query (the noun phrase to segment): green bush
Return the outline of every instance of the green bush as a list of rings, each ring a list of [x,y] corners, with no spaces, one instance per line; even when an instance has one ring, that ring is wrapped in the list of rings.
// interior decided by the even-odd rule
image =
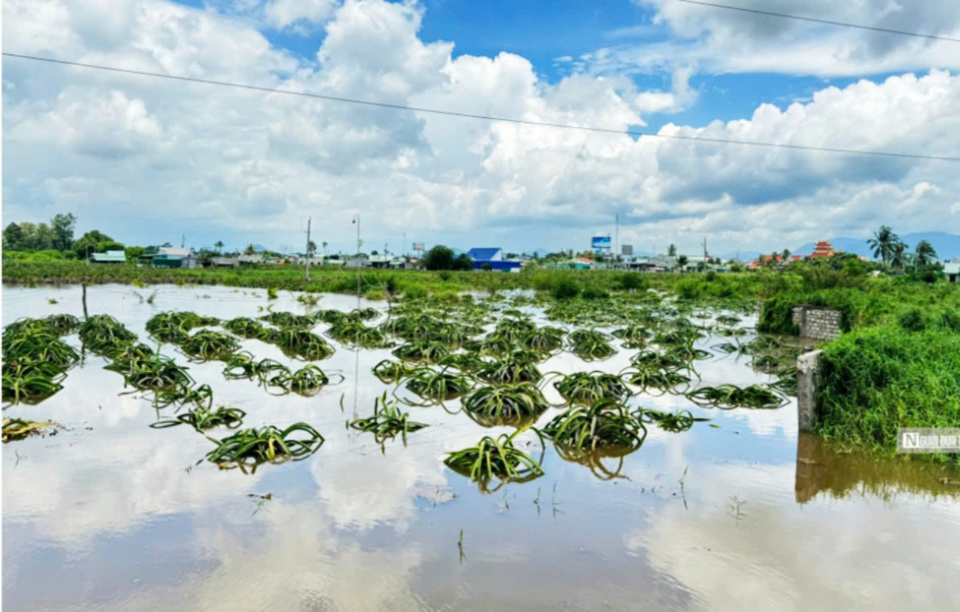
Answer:
[[[551,288],[551,293],[552,297],[557,300],[567,300],[575,298],[580,294],[580,288],[577,283],[572,280],[567,278],[563,278]]]
[[[918,308],[913,308],[902,313],[898,319],[900,327],[907,331],[916,332],[922,331],[927,328],[928,324],[927,319],[922,311]]]
[[[821,357],[817,398],[819,408],[816,429],[824,436],[873,447],[891,453],[895,452],[897,427],[960,427],[960,335],[942,330],[911,332],[894,325],[884,325],[854,331],[825,346]],[[957,457],[934,456],[938,460],[958,461]]]

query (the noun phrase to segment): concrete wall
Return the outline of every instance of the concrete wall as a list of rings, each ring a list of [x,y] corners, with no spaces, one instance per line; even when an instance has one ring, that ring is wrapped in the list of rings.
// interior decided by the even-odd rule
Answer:
[[[831,340],[841,335],[840,322],[841,315],[839,311],[821,307],[807,306],[797,306],[792,309],[792,321],[800,328],[800,337],[822,340]]]
[[[802,432],[812,430],[816,422],[816,407],[815,398],[817,379],[817,364],[822,351],[812,351],[799,355],[797,362],[797,390],[798,412],[798,429]]]

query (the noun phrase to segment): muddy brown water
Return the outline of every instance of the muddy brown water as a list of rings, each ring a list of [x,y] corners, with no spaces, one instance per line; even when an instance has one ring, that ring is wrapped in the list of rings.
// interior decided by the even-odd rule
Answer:
[[[352,351],[331,340],[338,352],[318,365],[346,379],[311,398],[271,395],[251,381],[225,381],[220,363],[188,364],[196,380],[214,386],[215,400],[247,411],[244,427],[305,421],[322,431],[327,443],[306,461],[261,466],[252,476],[200,462],[212,444],[187,426],[151,430],[158,413],[146,400],[124,392],[122,378],[93,355],[70,371],[62,391],[36,406],[8,406],[3,415],[56,420],[66,428],[56,435],[10,443],[3,447],[3,602],[5,610],[728,610],[743,610],[960,609],[960,485],[960,473],[917,462],[878,460],[870,455],[844,452],[812,436],[798,436],[795,402],[776,410],[714,410],[697,408],[680,395],[640,396],[630,401],[663,410],[686,408],[711,419],[684,433],[665,433],[652,426],[642,449],[623,457],[607,457],[588,465],[563,460],[547,445],[541,478],[487,494],[443,465],[445,454],[511,428],[484,428],[456,410],[458,405],[408,408],[413,418],[431,426],[381,449],[369,435],[345,429],[345,420],[371,414],[375,398],[390,388],[371,375],[371,367],[389,354],[388,350]],[[187,310],[223,318],[260,315],[268,303],[262,290],[103,285],[88,289],[89,312],[112,314],[146,341],[145,321],[162,310]],[[79,287],[5,288],[3,292],[3,323],[56,313],[82,314]],[[743,358],[721,355],[695,363],[706,384],[767,382],[772,378],[752,370]],[[610,360],[586,363],[566,352],[540,364],[541,371],[621,370],[635,351],[623,349]],[[294,363],[271,345],[247,340],[243,346],[259,357]],[[326,294],[318,307],[348,310],[357,306],[356,298]],[[275,310],[306,311],[285,291],[273,302]],[[554,407],[539,420],[541,425],[560,412]]]

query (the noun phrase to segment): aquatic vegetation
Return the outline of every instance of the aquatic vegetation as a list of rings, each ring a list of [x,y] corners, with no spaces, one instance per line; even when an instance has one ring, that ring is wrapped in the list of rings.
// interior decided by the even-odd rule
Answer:
[[[208,438],[218,446],[206,455],[207,460],[218,465],[222,469],[240,468],[244,473],[248,469],[255,471],[256,467],[263,463],[280,463],[290,460],[296,461],[304,459],[316,452],[324,442],[323,436],[315,429],[306,423],[298,422],[282,430],[274,426],[268,426],[243,430],[220,440]]]
[[[102,314],[90,316],[80,327],[79,336],[85,347],[96,353],[102,354],[108,357],[121,351],[124,345],[137,340],[137,336],[114,318],[108,315]]]
[[[463,410],[495,419],[513,419],[540,415],[547,407],[547,403],[542,393],[535,385],[528,383],[517,383],[505,385],[481,387],[465,398],[463,402]]]
[[[515,317],[505,317],[499,321],[491,335],[508,340],[513,343],[517,343],[522,339],[535,332],[536,328],[535,324],[528,319]]]
[[[595,449],[599,447],[622,447],[632,449],[640,448],[648,431],[641,420],[632,416],[622,403],[613,399],[601,399],[588,406],[576,406],[551,420],[543,429],[544,434],[553,439],[555,445],[580,450]]]
[[[637,416],[648,423],[655,422],[662,430],[675,433],[685,431],[691,428],[695,422],[706,421],[710,419],[700,417],[696,417],[688,410],[682,410],[672,413],[664,412],[651,409],[640,409]]]
[[[327,333],[332,337],[342,342],[366,348],[375,348],[386,347],[392,344],[380,329],[366,326],[360,319],[344,317],[333,325]]]
[[[520,339],[523,346],[530,350],[538,352],[552,352],[561,348],[563,344],[564,336],[564,331],[558,328],[549,326],[545,326],[537,329],[525,335]]]
[[[171,405],[193,404],[198,406],[210,408],[213,402],[213,393],[212,389],[209,385],[205,384],[195,387],[182,384],[177,386],[163,388],[155,390],[153,396],[153,403],[158,408],[164,408]]]
[[[62,368],[50,362],[9,362],[5,361],[3,365],[2,382],[2,397],[4,401],[31,403],[35,403],[59,391],[62,387],[62,382],[66,375]]]
[[[290,356],[312,361],[328,358],[334,353],[334,348],[320,337],[306,330],[293,328],[281,328],[272,340],[284,353]]]
[[[757,385],[752,385],[743,388],[730,384],[726,384],[713,387],[702,387],[688,393],[686,397],[699,404],[726,408],[743,407],[750,408],[778,408],[788,403],[786,399],[767,388]]]
[[[167,312],[155,314],[147,323],[146,328],[151,336],[161,341],[179,344],[187,339],[189,331],[197,327],[215,325],[219,324],[219,319],[212,317],[202,317],[195,313],[187,311]]]
[[[568,375],[555,382],[554,386],[561,395],[567,400],[574,403],[580,403],[593,404],[602,399],[623,401],[632,394],[618,375],[597,371],[592,372],[579,372]]]
[[[3,357],[4,363],[11,362],[23,363],[30,362],[40,362],[49,363],[65,369],[74,364],[79,358],[77,351],[58,338],[60,334],[55,326],[46,320],[34,320],[30,319],[16,322],[8,326],[4,331],[2,340],[3,346]]]
[[[329,378],[317,365],[309,364],[302,368],[293,372],[286,369],[273,376],[268,379],[268,385],[281,387],[286,390],[295,392],[302,395],[313,395],[330,382]]]
[[[49,316],[43,319],[61,335],[69,334],[79,330],[81,323],[76,316],[68,314],[58,314]]]
[[[631,359],[631,364],[639,369],[648,370],[665,370],[692,371],[689,361],[675,354],[667,353],[660,353],[653,351],[643,351]]]
[[[201,406],[171,419],[161,420],[149,425],[153,428],[165,428],[185,424],[192,425],[197,431],[201,431],[222,425],[232,429],[240,426],[246,413],[240,409],[221,406],[214,410]]]
[[[445,345],[436,343],[426,342],[414,342],[401,345],[394,350],[393,354],[402,359],[409,361],[428,363],[435,363],[442,359],[450,354],[449,350]]]
[[[517,352],[512,355],[497,361],[486,362],[476,371],[476,375],[487,382],[499,384],[514,383],[536,383],[542,378],[542,374],[528,356],[521,352]]]
[[[380,316],[380,312],[376,308],[370,307],[364,307],[366,308],[356,309],[351,311],[350,315],[355,317],[361,320],[367,321],[375,319]]]
[[[272,312],[259,318],[278,327],[291,327],[296,328],[309,329],[315,326],[317,321],[313,316],[307,315],[299,315],[288,312]]]
[[[466,374],[473,374],[484,368],[488,362],[484,360],[475,352],[466,352],[447,355],[438,361],[438,365],[456,368],[459,371]]]
[[[633,370],[627,370],[624,374],[628,382],[640,388],[642,393],[651,389],[663,391],[667,391],[681,385],[686,385],[690,383],[691,378],[679,370],[658,370],[650,368],[640,368]]]
[[[613,331],[612,335],[623,340],[625,348],[642,348],[646,345],[647,341],[651,334],[650,330],[645,326],[637,324],[631,324]]]
[[[465,349],[471,351],[477,351],[482,355],[498,357],[512,353],[520,348],[519,343],[511,338],[493,333],[475,343],[469,342],[464,345]]]
[[[24,439],[29,436],[42,434],[47,430],[51,428],[55,428],[59,425],[52,421],[48,421],[42,422],[18,418],[4,418],[2,422],[2,442],[5,443],[12,441]]]
[[[708,358],[713,355],[705,350],[697,348],[691,343],[680,343],[667,345],[663,351],[664,355],[677,358],[686,362]]]
[[[603,359],[611,356],[617,352],[610,344],[607,335],[593,330],[579,329],[570,334],[568,338],[572,351],[582,359],[587,360]]]
[[[373,373],[378,379],[385,383],[397,382],[406,376],[413,369],[402,362],[393,361],[388,359],[384,359],[373,367]]]
[[[387,439],[395,438],[397,434],[401,435],[405,444],[408,432],[414,432],[429,426],[426,424],[409,420],[409,414],[401,411],[397,401],[389,401],[385,392],[380,398],[375,399],[374,413],[372,417],[356,419],[348,424],[353,428],[363,432],[370,432],[374,433],[376,441],[382,445]]]
[[[157,390],[180,386],[190,387],[194,382],[192,378],[187,372],[187,368],[176,364],[174,360],[168,357],[153,354],[143,355],[139,352],[116,360],[104,369],[115,371],[123,375],[126,383],[140,390]]]
[[[243,338],[263,338],[267,329],[260,323],[252,318],[240,317],[228,321],[223,324],[223,327],[232,333]]]
[[[409,379],[405,385],[407,389],[425,399],[442,400],[450,399],[461,395],[469,391],[471,384],[465,377],[449,373],[446,367],[438,371],[430,368],[417,368],[408,375]]]
[[[223,333],[211,330],[203,330],[185,339],[180,345],[181,349],[189,356],[203,360],[213,360],[226,358],[239,349],[239,344],[234,337]]]
[[[449,454],[444,463],[454,471],[470,478],[473,482],[478,482],[482,491],[487,491],[490,483],[496,478],[502,482],[497,488],[506,482],[527,482],[545,474],[540,463],[514,446],[514,439],[527,429],[520,429],[510,435],[502,434],[496,438],[485,436],[474,446]],[[534,428],[529,428],[538,436],[543,444],[542,434]]]

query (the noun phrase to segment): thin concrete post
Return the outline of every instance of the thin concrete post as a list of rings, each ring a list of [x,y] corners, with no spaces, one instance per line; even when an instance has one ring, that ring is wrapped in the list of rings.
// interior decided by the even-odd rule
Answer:
[[[822,351],[816,350],[799,355],[797,362],[797,388],[798,410],[798,427],[800,432],[812,431],[816,421],[816,402],[815,398],[816,386],[816,373],[818,361]]]

